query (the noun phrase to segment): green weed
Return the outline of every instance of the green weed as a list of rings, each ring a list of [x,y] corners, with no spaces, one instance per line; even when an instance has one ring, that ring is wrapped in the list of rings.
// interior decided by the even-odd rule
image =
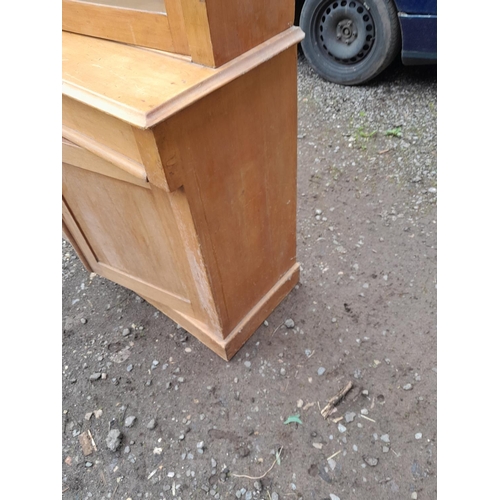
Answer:
[[[402,127],[395,127],[395,128],[387,130],[385,133],[386,136],[398,137],[398,138],[402,137],[401,128]]]

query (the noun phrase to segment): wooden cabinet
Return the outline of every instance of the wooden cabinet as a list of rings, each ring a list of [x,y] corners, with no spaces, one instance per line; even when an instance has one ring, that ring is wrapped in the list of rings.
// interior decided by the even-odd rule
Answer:
[[[218,67],[293,26],[295,6],[294,0],[104,0],[62,0],[62,22],[63,30],[184,55],[190,56],[194,62],[213,67]]]
[[[296,46],[303,36],[299,28],[291,27],[215,69],[167,53],[63,31],[63,208],[63,230],[87,268],[136,292],[225,359],[230,359],[299,280],[299,265],[296,261],[296,207],[297,111]]]

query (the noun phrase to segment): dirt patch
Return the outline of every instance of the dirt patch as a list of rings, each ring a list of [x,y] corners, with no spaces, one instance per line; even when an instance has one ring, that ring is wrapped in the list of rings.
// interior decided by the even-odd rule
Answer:
[[[85,271],[68,243],[63,242],[62,475],[64,498],[85,499],[191,498],[294,499],[436,499],[436,74],[434,68],[409,69],[396,64],[368,87],[344,88],[322,81],[300,59],[299,84],[298,260],[302,263],[300,283],[229,363],[223,361],[134,293]],[[319,412],[350,379],[354,385],[328,421]],[[299,415],[301,423],[283,423],[291,415]],[[285,319],[294,319],[294,328],[284,326]]]

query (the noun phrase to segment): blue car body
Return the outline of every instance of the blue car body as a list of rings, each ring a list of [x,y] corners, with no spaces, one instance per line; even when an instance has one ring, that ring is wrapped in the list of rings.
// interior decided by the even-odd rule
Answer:
[[[402,40],[402,49],[401,56],[403,64],[409,65],[435,63],[437,60],[437,0],[393,0],[397,8],[401,30]]]

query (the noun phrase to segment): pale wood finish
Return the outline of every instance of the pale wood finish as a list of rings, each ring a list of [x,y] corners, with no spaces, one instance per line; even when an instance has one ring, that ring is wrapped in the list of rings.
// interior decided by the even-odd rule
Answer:
[[[245,316],[222,341],[218,338],[202,323],[194,318],[182,314],[167,305],[147,299],[151,304],[181,325],[199,340],[222,358],[228,361],[232,358],[269,315],[290,292],[299,281],[299,272],[300,264],[296,263]]]
[[[189,46],[189,52],[193,60],[204,65],[212,67],[216,66],[211,37],[206,2],[201,2],[194,0],[186,0],[182,6],[184,18],[186,19],[185,28]]]
[[[62,0],[62,27],[64,31],[79,33],[95,37],[172,52],[177,52],[182,46],[179,42],[174,43],[170,26],[170,19],[166,14],[134,10],[103,5],[99,5],[82,2],[75,0]],[[177,29],[176,34],[179,39],[179,33]]]
[[[63,94],[139,128],[150,128],[238,77],[277,55],[287,48],[297,44],[304,38],[304,33],[298,27],[293,27],[217,69],[213,69],[189,63],[181,59],[166,54],[63,32],[63,64],[62,68],[63,84]]]
[[[79,58],[74,34],[64,38],[73,46],[69,52],[82,63],[78,75],[78,95],[65,96],[63,107],[63,226],[91,270],[136,292],[181,325],[226,360],[231,358],[298,281],[299,269],[296,259],[296,154],[297,142],[296,41],[302,34],[293,27],[253,51],[215,71],[146,50],[121,46],[115,43],[89,39],[90,50],[83,49]],[[159,69],[161,63],[179,70],[171,79],[179,87],[171,90]],[[92,70],[100,47],[102,71]],[[110,54],[122,54],[122,72]],[[162,113],[148,114],[153,102]],[[106,86],[105,80],[115,73],[116,79]],[[68,65],[77,72],[75,60],[68,60]],[[141,77],[129,68],[142,67]]]
[[[176,150],[179,168],[183,169],[184,185],[206,260],[213,272],[211,276],[213,289],[222,319],[224,332],[228,334],[239,320],[268,290],[295,262],[296,174],[296,53],[293,47],[163,122],[153,129],[162,157]]]
[[[92,4],[74,0],[62,0],[62,28],[66,31],[143,47],[147,47],[191,56],[194,62],[212,67],[218,67],[241,55],[292,26],[294,21],[295,1],[291,0],[268,1],[264,0],[165,0],[165,13],[157,13],[103,5]]]
[[[115,159],[114,163],[107,161],[101,157],[63,138],[62,151],[62,161],[65,163],[121,180],[129,182],[149,189],[150,187],[146,177],[146,173],[144,169],[140,170],[141,165],[137,165],[138,169],[131,172],[128,168],[124,169],[121,161]],[[123,167],[117,166],[117,163]]]
[[[94,148],[107,147],[138,163],[142,163],[142,158],[134,137],[133,129],[129,124],[89,106],[67,96],[63,95],[62,102],[62,107],[63,127],[74,131],[75,135],[72,141],[79,144],[83,141],[88,141],[83,147],[93,149],[90,142],[94,142]],[[77,140],[77,135],[83,136]]]
[[[176,295],[186,297],[185,285],[177,273],[178,265],[176,261],[176,241],[179,237],[168,202],[162,205],[163,213],[159,213],[151,190],[128,184],[96,173],[65,165],[63,173],[63,196],[95,256],[97,261],[137,277],[157,288],[163,288]]]
[[[182,4],[190,50],[193,61],[209,66],[218,67],[254,48],[269,39],[293,26],[295,10],[295,0],[287,0],[272,1],[266,0],[206,0],[202,2],[198,0],[184,0]]]

